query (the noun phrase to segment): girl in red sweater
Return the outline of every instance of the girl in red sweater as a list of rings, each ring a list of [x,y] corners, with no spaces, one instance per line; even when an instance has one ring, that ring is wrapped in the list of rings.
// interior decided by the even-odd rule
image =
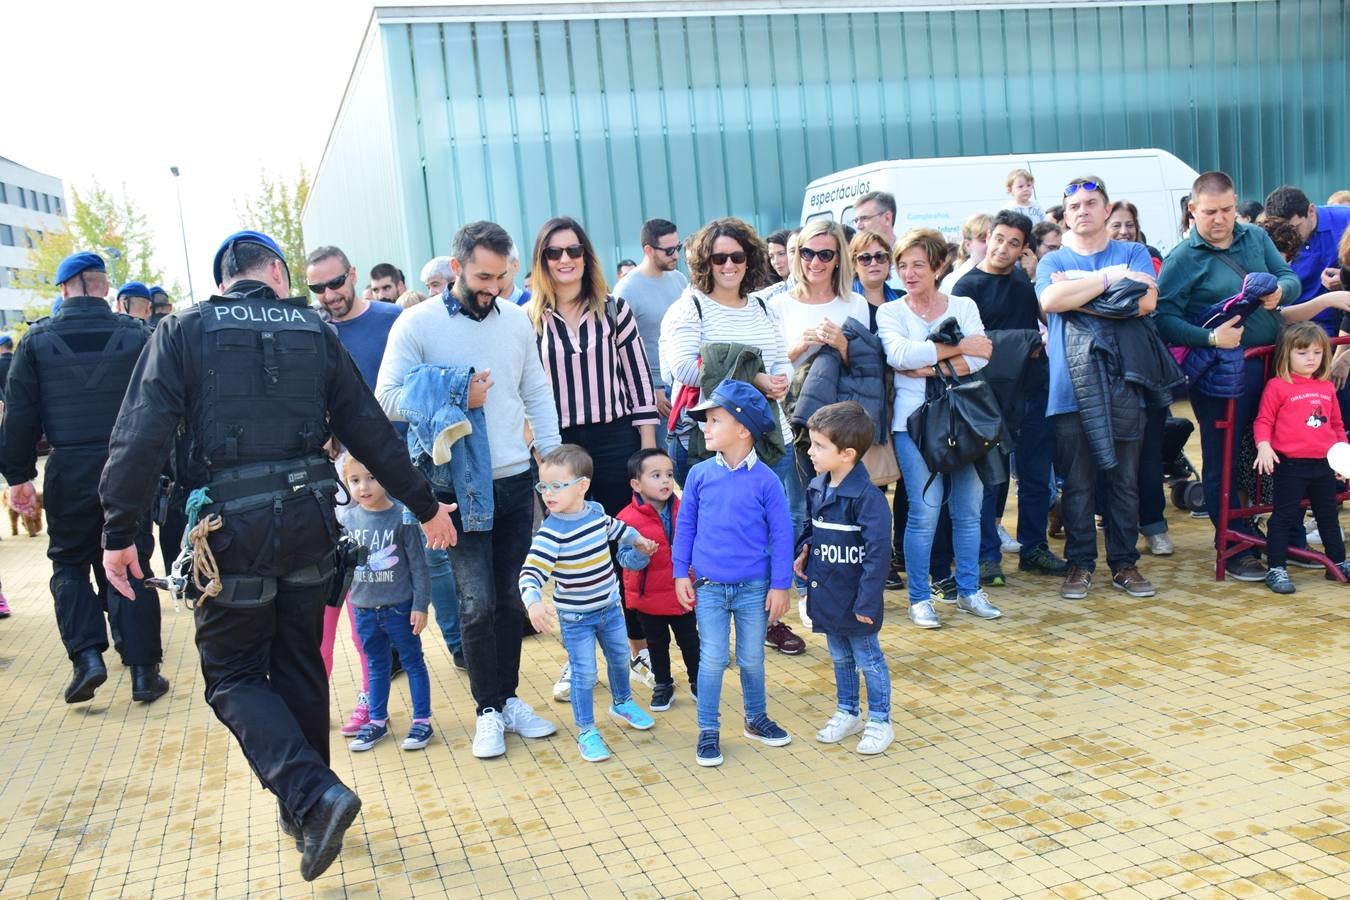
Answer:
[[[1331,356],[1328,338],[1316,322],[1298,322],[1284,329],[1276,352],[1275,377],[1266,385],[1253,429],[1257,449],[1256,470],[1262,474],[1273,474],[1273,510],[1267,527],[1268,587],[1278,594],[1292,594],[1296,590],[1285,568],[1290,530],[1302,522],[1302,499],[1308,498],[1328,556],[1348,578],[1350,570],[1337,517],[1336,478],[1326,458],[1331,446],[1347,439],[1334,386],[1329,379]]]

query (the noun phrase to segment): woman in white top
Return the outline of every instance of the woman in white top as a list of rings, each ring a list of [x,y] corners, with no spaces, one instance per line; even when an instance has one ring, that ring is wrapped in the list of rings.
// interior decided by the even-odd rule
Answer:
[[[847,358],[847,341],[841,328],[850,317],[865,330],[870,324],[867,299],[853,291],[853,269],[842,227],[828,219],[818,219],[804,225],[798,236],[797,252],[790,263],[795,286],[772,298],[770,302],[781,323],[789,361],[794,362],[813,348],[827,343]]]
[[[938,628],[941,624],[932,605],[929,578],[931,547],[943,500],[944,477],[934,477],[907,431],[907,418],[925,402],[926,381],[939,361],[949,361],[959,375],[973,373],[986,365],[993,350],[973,300],[963,297],[949,297],[937,290],[935,275],[946,259],[947,245],[941,233],[930,229],[915,229],[902,236],[893,250],[894,266],[907,292],[902,299],[883,305],[877,312],[878,333],[895,374],[893,445],[910,500],[904,543],[911,620],[921,628]],[[951,486],[946,500],[950,514],[959,608],[985,619],[1000,616],[979,586],[978,568],[983,485],[973,465],[967,465],[946,477]],[[926,337],[949,316],[956,319],[964,338],[958,345],[938,344]]]

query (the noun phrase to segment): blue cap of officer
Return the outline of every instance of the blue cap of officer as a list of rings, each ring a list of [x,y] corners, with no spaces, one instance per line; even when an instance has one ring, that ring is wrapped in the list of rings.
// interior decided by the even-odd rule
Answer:
[[[130,297],[142,298],[148,300],[152,297],[150,290],[144,283],[137,281],[132,281],[124,284],[118,289],[117,298]]]
[[[8,333],[0,333],[0,347],[8,346],[13,347],[13,337]]]
[[[57,269],[55,281],[59,285],[72,278],[86,271],[106,272],[106,266],[104,260],[97,254],[90,252],[83,252],[70,255],[61,261]]]
[[[706,411],[717,406],[725,409],[757,439],[777,426],[765,396],[753,385],[733,379],[725,379],[715,388],[709,398],[688,410],[690,418],[706,422]]]
[[[167,296],[167,292],[161,285],[151,285],[149,288],[149,292],[152,297],[159,294]]]
[[[268,236],[259,232],[251,230],[241,230],[227,237],[216,252],[213,261],[213,272],[214,282],[218,285],[222,283],[222,265],[225,255],[235,244],[244,243],[250,243],[262,246],[273,252],[285,264],[285,257],[281,250],[274,240]]]

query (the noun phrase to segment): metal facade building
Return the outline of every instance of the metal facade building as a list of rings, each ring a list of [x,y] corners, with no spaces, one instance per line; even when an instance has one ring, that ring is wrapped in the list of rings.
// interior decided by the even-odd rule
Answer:
[[[574,214],[588,229],[608,269],[622,256],[638,257],[637,229],[648,216],[670,217],[686,232],[717,215],[738,214],[765,231],[796,221],[806,184],[814,178],[875,159],[1142,147],[1167,149],[1199,170],[1221,168],[1233,174],[1243,199],[1259,198],[1280,182],[1298,183],[1317,201],[1350,184],[1350,63],[1350,5],[1343,0],[1246,0],[1224,3],[1009,3],[998,6],[896,2],[825,8],[790,2],[705,2],[545,3],[376,9],[315,179],[303,223],[309,244],[337,243],[365,273],[376,261],[394,261],[415,283],[421,262],[448,249],[452,231],[467,220],[493,218],[516,236],[526,267],[534,232],[551,214]]]

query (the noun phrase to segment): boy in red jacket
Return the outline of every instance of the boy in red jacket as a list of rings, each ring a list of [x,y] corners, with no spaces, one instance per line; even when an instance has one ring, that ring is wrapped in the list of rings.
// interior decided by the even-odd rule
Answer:
[[[673,495],[674,467],[672,459],[662,450],[648,448],[636,452],[627,463],[634,499],[615,517],[636,529],[642,537],[655,541],[659,548],[650,557],[627,546],[619,547],[618,561],[623,570],[625,603],[638,615],[647,639],[651,665],[656,680],[651,703],[652,711],[667,711],[673,703],[674,683],[671,671],[670,644],[672,631],[684,660],[692,693],[696,698],[700,645],[693,606],[684,606],[675,592],[671,547],[680,501]]]

